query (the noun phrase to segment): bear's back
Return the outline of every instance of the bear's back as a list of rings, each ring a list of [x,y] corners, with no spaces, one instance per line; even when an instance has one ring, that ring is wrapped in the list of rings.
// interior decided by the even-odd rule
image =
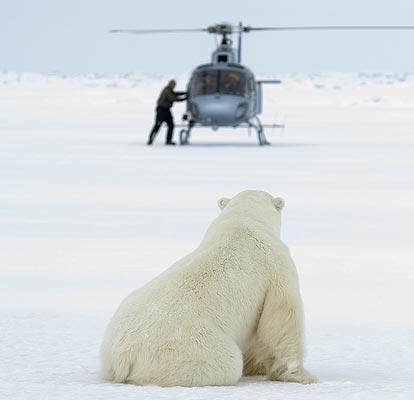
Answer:
[[[240,225],[228,232],[223,240],[200,246],[143,287],[130,294],[120,306],[114,317],[114,321],[123,320],[124,331],[140,332],[145,337],[166,327],[170,330],[179,329],[190,320],[207,319],[229,333],[245,331],[239,325],[252,325],[258,312],[257,308],[262,304],[269,279],[269,272],[266,266],[266,254],[254,238]],[[122,338],[122,332],[118,332],[118,337]],[[120,326],[117,321],[113,325]],[[226,314],[226,321],[222,318]]]

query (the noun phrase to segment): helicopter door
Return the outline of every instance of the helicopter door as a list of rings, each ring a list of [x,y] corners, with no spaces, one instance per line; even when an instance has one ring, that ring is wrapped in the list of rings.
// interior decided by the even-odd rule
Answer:
[[[256,106],[257,102],[256,93],[256,87],[255,82],[253,76],[249,76],[247,80],[247,95],[248,101],[249,107],[248,105],[249,111],[249,115],[255,114],[256,112]]]
[[[255,109],[256,114],[260,114],[262,111],[262,85],[260,82],[256,82],[256,111]]]

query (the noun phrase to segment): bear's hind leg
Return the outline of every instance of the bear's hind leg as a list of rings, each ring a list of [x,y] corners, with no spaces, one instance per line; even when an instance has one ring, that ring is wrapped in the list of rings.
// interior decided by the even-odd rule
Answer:
[[[160,343],[156,351],[148,358],[152,360],[150,366],[147,362],[146,368],[142,368],[143,364],[141,360],[137,359],[133,370],[127,382],[138,385],[157,385],[165,387],[178,386],[190,387],[224,385],[235,385],[241,377],[243,366],[242,354],[239,348],[233,340],[207,325],[183,328],[186,336],[184,339],[181,331],[179,337],[171,336],[164,343]]]
[[[184,378],[184,384],[181,386],[223,386],[234,385],[238,382],[242,375],[243,365],[242,353],[236,344],[229,338],[216,338],[213,343],[201,353],[196,350],[194,359],[190,363],[186,363]]]

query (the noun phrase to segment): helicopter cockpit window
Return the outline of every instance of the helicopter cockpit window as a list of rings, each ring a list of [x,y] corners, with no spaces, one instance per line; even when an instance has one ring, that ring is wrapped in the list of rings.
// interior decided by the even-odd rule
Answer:
[[[227,63],[228,61],[228,55],[226,54],[219,54],[217,60],[220,63]]]
[[[246,91],[246,82],[243,74],[237,71],[231,71],[222,70],[220,73],[220,87],[219,91],[223,94],[227,94],[239,96],[244,96]]]
[[[230,70],[214,70],[210,69],[199,72],[195,77],[192,83],[190,92],[193,97],[201,95],[215,94],[217,93],[240,96],[246,96],[246,80],[243,74],[238,71]]]
[[[192,86],[191,95],[194,96],[210,94],[214,94],[218,92],[218,70],[207,70],[201,72],[196,76]]]

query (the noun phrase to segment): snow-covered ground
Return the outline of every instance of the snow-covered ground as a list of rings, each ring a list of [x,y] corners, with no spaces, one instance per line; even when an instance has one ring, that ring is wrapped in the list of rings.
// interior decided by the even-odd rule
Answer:
[[[154,98],[169,77],[148,77],[136,73],[118,77],[20,74],[3,72],[0,79],[0,399],[320,399],[414,399],[414,246],[414,74],[282,76],[283,85],[266,88],[264,122],[286,121],[285,132],[267,132],[273,146],[261,147],[243,131],[195,131],[191,147],[163,147],[164,130],[153,148],[144,145],[153,119]],[[244,379],[235,387],[177,388],[139,387],[101,382],[98,377],[98,351],[105,326],[120,301],[133,289],[144,284],[197,245],[207,227],[218,212],[216,200],[248,188],[262,189],[285,198],[282,237],[290,247],[299,271],[307,321],[307,367],[321,379],[318,384],[308,386]],[[174,107],[177,121],[183,107]],[[185,75],[178,81],[183,88]]]

